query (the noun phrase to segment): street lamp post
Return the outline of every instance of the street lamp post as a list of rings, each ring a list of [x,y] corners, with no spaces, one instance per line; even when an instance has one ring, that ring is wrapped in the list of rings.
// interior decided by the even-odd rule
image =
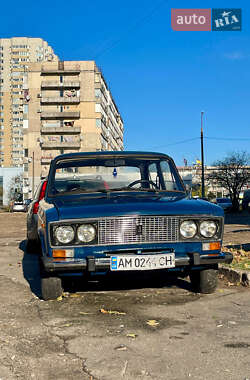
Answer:
[[[204,111],[201,111],[201,166],[202,172],[201,181],[202,189],[201,187],[202,193],[202,198],[205,198],[205,188],[204,171],[204,155],[203,138],[203,117]]]

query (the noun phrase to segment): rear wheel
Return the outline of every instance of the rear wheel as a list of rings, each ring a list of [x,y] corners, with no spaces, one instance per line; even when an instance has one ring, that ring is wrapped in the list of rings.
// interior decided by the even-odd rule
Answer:
[[[39,242],[36,240],[27,239],[26,242],[26,253],[33,254],[40,254],[41,252],[41,247],[40,242]]]
[[[62,286],[62,282],[60,278],[58,277],[42,277],[41,280],[41,286],[42,298],[45,300],[54,300],[61,296],[63,291]]]
[[[218,280],[217,270],[215,269],[205,269],[200,271],[196,270],[192,271],[189,276],[190,278],[191,284],[194,290],[201,293],[207,294],[215,292],[216,288],[217,288]]]

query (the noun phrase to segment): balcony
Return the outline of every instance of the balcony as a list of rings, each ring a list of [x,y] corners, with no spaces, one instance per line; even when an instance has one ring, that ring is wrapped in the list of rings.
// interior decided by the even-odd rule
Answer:
[[[63,89],[79,89],[80,87],[80,82],[78,81],[65,81],[61,83],[58,81],[42,81],[41,84],[41,88],[46,89]]]
[[[80,112],[78,111],[74,112],[41,112],[41,119],[48,119],[46,120],[53,119],[79,119],[80,117]]]
[[[49,165],[51,161],[53,158],[54,157],[48,156],[50,157],[44,156],[42,156],[41,159],[41,164],[44,165]]]
[[[71,96],[72,97],[46,97],[48,98],[42,97],[41,102],[41,104],[48,104],[52,105],[63,104],[78,104],[80,103],[80,99],[79,97],[75,97]]]
[[[74,149],[80,149],[81,145],[80,141],[71,142],[51,141],[46,141],[41,143],[41,148],[44,149],[61,149],[65,148]]]
[[[71,134],[79,134],[81,131],[81,127],[79,126],[75,126],[73,127],[69,126],[65,126],[61,127],[61,126],[54,127],[42,126],[41,129],[41,134]]]
[[[41,75],[79,75],[80,73],[80,65],[73,65],[65,67],[63,64],[63,67],[59,69],[58,67],[51,67],[44,65],[43,65],[41,69]]]

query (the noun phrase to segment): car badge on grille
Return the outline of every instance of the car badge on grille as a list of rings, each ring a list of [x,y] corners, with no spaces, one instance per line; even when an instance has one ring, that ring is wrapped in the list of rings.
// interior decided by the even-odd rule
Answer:
[[[136,236],[141,236],[143,233],[142,225],[140,224],[138,225],[136,225]]]

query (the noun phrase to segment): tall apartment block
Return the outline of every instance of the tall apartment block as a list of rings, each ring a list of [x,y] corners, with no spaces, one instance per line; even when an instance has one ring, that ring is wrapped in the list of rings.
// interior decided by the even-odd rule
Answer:
[[[64,153],[84,151],[119,150],[123,150],[123,121],[109,89],[101,72],[93,61],[57,61],[59,62],[35,63],[30,65],[27,81],[24,85],[24,104],[27,114],[27,129],[24,129],[24,140],[25,158],[24,171],[25,185],[24,192],[26,193],[37,184],[41,177],[45,177],[48,173],[50,162],[55,156]]]
[[[27,83],[28,70],[30,62],[56,61],[59,59],[55,55],[52,49],[44,39],[38,38],[15,37],[13,38],[0,39],[0,167],[19,167],[23,165],[23,128],[27,128],[28,120],[28,115],[27,108],[29,95],[25,88],[25,83]],[[22,99],[25,98],[27,102]]]

